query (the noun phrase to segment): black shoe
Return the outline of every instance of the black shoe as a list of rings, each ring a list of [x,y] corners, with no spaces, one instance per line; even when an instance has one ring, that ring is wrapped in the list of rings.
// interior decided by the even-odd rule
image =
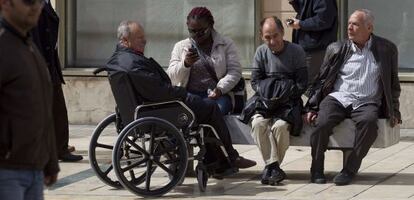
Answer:
[[[61,160],[63,162],[76,162],[81,160],[84,158],[80,155],[75,155],[71,153],[67,152],[69,153],[64,154],[60,156],[59,155],[59,160]]]
[[[230,167],[232,168],[220,169],[216,169],[212,175],[213,178],[220,180],[224,178],[225,177],[233,175],[239,172],[239,169],[234,167]]]
[[[355,175],[344,170],[341,171],[341,172],[334,177],[333,181],[337,186],[341,186],[350,184],[353,179],[354,176]]]
[[[268,166],[266,166],[263,171],[262,174],[261,183],[266,185],[269,184],[269,178],[271,175],[271,171]]]
[[[278,168],[273,168],[270,173],[271,174],[268,181],[269,182],[268,184],[273,186],[274,185],[278,184],[282,181],[287,177],[285,172],[282,169]]]
[[[232,164],[233,164],[234,167],[242,169],[249,168],[255,166],[257,163],[255,161],[247,159],[243,157],[240,156],[238,157],[234,160]]]
[[[325,176],[323,172],[311,172],[311,183],[321,184],[325,184],[327,182]]]

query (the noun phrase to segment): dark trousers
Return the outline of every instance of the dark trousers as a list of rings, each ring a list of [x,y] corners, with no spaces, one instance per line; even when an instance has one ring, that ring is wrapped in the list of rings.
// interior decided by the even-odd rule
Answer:
[[[65,102],[65,100],[61,84],[53,84],[53,113],[56,143],[56,147],[58,155],[58,156],[62,156],[63,154],[68,153],[69,132],[68,125],[68,119],[67,110]]]
[[[320,105],[320,109],[317,116],[315,125],[312,129],[311,136],[312,158],[311,172],[323,172],[324,168],[324,154],[327,149],[327,146],[329,141],[329,137],[332,133],[333,128],[348,117],[352,119],[355,122],[356,128],[354,147],[351,153],[345,162],[346,164],[344,170],[350,173],[356,174],[360,167],[362,160],[367,154],[369,149],[374,142],[378,134],[377,132],[378,128],[377,124],[378,116],[378,106],[374,104],[370,104],[364,105],[354,110],[351,107],[345,108],[335,98],[328,95],[328,96],[323,99]]]
[[[306,51],[306,60],[308,76],[308,86],[311,86],[313,83],[317,75],[319,74],[320,70],[325,54],[325,50],[315,50],[311,51]]]
[[[197,123],[203,124],[207,124],[211,125],[215,129],[219,136],[226,150],[229,155],[230,160],[236,159],[239,155],[237,151],[233,148],[232,143],[231,137],[220,110],[218,106],[214,100],[203,99],[197,95],[188,94],[185,103],[192,110],[196,116]],[[210,160],[219,159],[223,158],[222,154],[216,154],[221,151],[214,145],[206,145],[207,148],[206,159]]]

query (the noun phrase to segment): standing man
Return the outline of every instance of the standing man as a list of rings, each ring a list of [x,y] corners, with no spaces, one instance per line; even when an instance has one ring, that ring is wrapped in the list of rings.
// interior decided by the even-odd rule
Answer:
[[[45,2],[38,22],[38,26],[32,30],[33,40],[44,57],[46,61],[53,84],[53,115],[55,122],[55,133],[58,156],[59,160],[67,162],[72,162],[79,161],[84,158],[80,155],[75,155],[70,152],[75,150],[73,146],[68,146],[69,138],[68,118],[64,95],[62,89],[62,84],[64,84],[64,80],[62,74],[60,62],[58,57],[57,44],[58,38],[59,18],[52,6],[49,0],[44,0]]]
[[[58,165],[53,127],[52,102],[52,86],[47,67],[42,55],[32,41],[29,32],[37,23],[43,4],[43,0],[0,0],[0,5],[2,16],[0,23],[0,147],[0,200],[9,200],[43,199],[43,184],[50,185],[56,182],[59,169]]]
[[[389,119],[392,127],[401,122],[401,115],[399,109],[400,84],[398,77],[398,52],[396,46],[390,41],[373,34],[373,26],[374,18],[370,10],[362,9],[355,11],[348,20],[348,40],[334,43],[328,47],[320,76],[311,89],[309,100],[306,106],[308,112],[305,117],[307,123],[314,123],[311,136],[312,157],[311,176],[311,183],[325,183],[324,168],[324,156],[332,129],[346,118],[350,118],[355,122],[356,130],[356,136],[353,150],[345,162],[344,168],[333,180],[336,185],[346,185],[350,183],[360,168],[362,160],[367,154],[369,149],[374,142],[378,133],[377,119],[380,115]]]
[[[305,58],[305,53],[300,46],[283,40],[284,32],[284,28],[282,22],[276,17],[267,17],[260,24],[260,33],[264,44],[258,47],[253,62],[252,81],[252,88],[256,92],[255,96],[261,97],[265,96],[269,99],[276,98],[284,102],[279,102],[280,105],[272,108],[268,106],[262,107],[256,107],[256,113],[253,117],[252,126],[252,134],[266,164],[261,180],[262,184],[268,184],[273,185],[280,182],[286,178],[286,173],[279,167],[289,146],[289,133],[296,135],[300,134],[302,126],[302,119],[301,114],[303,102],[302,103],[301,96],[306,89],[307,81],[307,76]],[[284,93],[285,99],[279,94]]]
[[[293,28],[292,42],[301,45],[306,53],[306,62],[308,69],[308,85],[311,85],[318,74],[325,54],[326,47],[331,43],[337,41],[338,17],[338,12],[336,0],[288,0],[289,2],[297,13],[296,19],[293,19],[293,22],[287,23],[289,27]]]

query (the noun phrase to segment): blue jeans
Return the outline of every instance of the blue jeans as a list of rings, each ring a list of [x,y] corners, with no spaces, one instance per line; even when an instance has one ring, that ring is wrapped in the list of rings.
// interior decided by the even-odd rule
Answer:
[[[208,98],[207,92],[191,92],[189,93],[200,97],[204,99],[202,100],[207,100],[214,101],[218,106],[220,110],[223,115],[229,114],[232,110],[232,104],[230,96],[226,94],[221,96],[217,99],[215,100]]]
[[[0,200],[44,200],[43,193],[43,178],[44,180],[43,172],[39,170],[19,170],[1,169],[0,167]]]

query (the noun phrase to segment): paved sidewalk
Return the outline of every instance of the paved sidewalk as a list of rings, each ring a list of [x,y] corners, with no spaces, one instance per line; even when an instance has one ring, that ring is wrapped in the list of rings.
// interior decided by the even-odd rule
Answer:
[[[414,200],[414,129],[401,130],[401,140],[398,144],[385,149],[372,149],[364,160],[359,174],[351,186],[335,186],[331,180],[342,167],[342,153],[338,151],[327,151],[326,156],[326,173],[329,183],[321,185],[309,183],[309,168],[311,160],[310,147],[290,147],[285,158],[282,168],[287,172],[288,179],[276,186],[265,186],[260,184],[260,175],[264,165],[255,145],[236,145],[236,149],[245,157],[258,161],[258,165],[249,169],[242,170],[237,174],[229,178],[222,180],[209,179],[206,193],[200,193],[195,178],[186,178],[182,185],[158,199],[164,199],[168,198],[179,199],[189,198],[198,199],[288,199],[296,200],[311,199],[341,200],[346,199],[358,200],[367,199],[385,199],[389,200],[408,199]],[[77,153],[84,156],[84,160],[77,163],[60,163],[61,170],[58,182],[52,187],[45,191],[45,200],[84,199],[103,199],[107,200],[114,199],[118,200],[125,199],[141,199],[142,197],[137,196],[124,189],[113,189],[101,182],[90,168],[87,151],[91,134],[95,126],[71,125],[70,144],[76,146]]]

